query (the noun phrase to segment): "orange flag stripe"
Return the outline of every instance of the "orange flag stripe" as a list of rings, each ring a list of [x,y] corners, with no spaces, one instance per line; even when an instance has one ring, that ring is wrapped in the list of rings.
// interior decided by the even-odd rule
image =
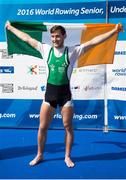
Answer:
[[[108,39],[101,43],[95,46],[89,50],[83,55],[79,58],[78,63],[78,67],[86,66],[90,65],[105,64],[112,64],[114,59],[114,55],[118,33],[116,33]],[[85,28],[82,32],[81,39],[81,44],[88,41],[93,38],[97,36],[107,32],[111,30],[115,27],[115,24],[89,24],[85,25],[87,26],[86,31]]]

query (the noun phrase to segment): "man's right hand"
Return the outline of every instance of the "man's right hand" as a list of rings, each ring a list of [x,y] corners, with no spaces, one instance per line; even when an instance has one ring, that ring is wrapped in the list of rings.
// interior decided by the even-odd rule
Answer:
[[[10,30],[11,25],[9,21],[7,21],[5,25],[5,28],[9,30]]]

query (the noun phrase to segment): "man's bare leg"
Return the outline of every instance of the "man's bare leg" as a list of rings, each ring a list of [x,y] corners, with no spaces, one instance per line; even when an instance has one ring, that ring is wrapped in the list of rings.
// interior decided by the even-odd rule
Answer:
[[[52,107],[48,104],[44,102],[41,107],[40,114],[40,123],[38,133],[38,151],[36,157],[28,164],[31,166],[37,165],[39,163],[43,160],[43,153],[46,140],[47,135],[47,131],[50,123],[52,119],[52,117],[54,113],[54,108]]]
[[[72,161],[70,156],[73,142],[73,130],[72,123],[73,111],[73,107],[69,106],[70,107],[63,107],[61,111],[62,116],[63,118],[63,122],[66,133],[65,139],[66,145],[65,160],[64,160],[68,168],[69,167],[74,167],[74,162]]]

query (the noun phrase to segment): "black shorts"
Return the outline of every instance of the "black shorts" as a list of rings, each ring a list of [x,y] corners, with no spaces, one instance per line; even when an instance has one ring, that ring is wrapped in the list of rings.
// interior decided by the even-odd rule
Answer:
[[[71,93],[69,84],[65,85],[59,85],[61,86],[54,85],[47,83],[46,91],[45,96],[45,102],[48,102],[52,107],[56,108],[58,106],[56,105],[63,106],[64,106],[67,101],[71,101]]]

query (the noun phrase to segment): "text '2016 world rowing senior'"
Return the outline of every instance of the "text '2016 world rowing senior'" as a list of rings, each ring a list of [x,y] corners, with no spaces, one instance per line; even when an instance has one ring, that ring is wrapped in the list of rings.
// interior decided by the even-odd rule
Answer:
[[[56,8],[56,9],[54,8],[50,9],[52,8],[46,9],[39,9],[35,8],[34,10],[34,8],[30,9],[18,9],[17,11],[17,15],[20,16],[25,16],[26,14],[26,16],[30,15],[28,16],[38,15],[36,16],[41,15],[41,16],[48,15],[72,15],[77,16],[85,14],[85,15],[94,14],[103,14],[104,12],[103,8],[99,8],[95,7],[87,9],[88,8],[83,7],[80,9],[75,9],[71,8],[67,9]]]

